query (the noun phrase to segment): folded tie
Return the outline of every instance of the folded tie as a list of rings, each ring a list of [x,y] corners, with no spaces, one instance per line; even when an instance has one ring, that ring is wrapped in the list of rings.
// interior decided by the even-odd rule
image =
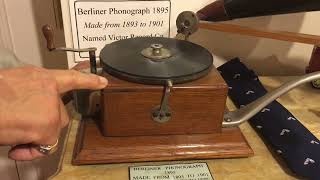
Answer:
[[[266,107],[259,113],[248,121],[251,125],[264,139],[284,161],[292,172],[299,176],[305,177],[309,179],[320,179],[320,141],[306,128],[284,107],[276,101],[274,101]],[[253,101],[266,94],[267,92],[253,71],[250,70],[236,58],[219,67],[218,69],[229,86],[229,96],[238,108],[248,104]]]

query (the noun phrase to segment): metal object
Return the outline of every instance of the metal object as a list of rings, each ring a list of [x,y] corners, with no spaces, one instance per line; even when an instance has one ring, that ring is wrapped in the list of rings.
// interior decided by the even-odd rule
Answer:
[[[319,79],[312,81],[312,86],[315,88],[320,89],[320,79]]]
[[[44,36],[46,38],[47,44],[47,48],[50,50],[48,51],[53,51],[72,52],[88,52],[89,54],[90,65],[90,69],[91,73],[96,74],[97,74],[96,55],[97,48],[90,48],[78,49],[62,47],[55,47],[54,38],[54,33],[53,28],[49,25],[45,25],[42,29]]]
[[[198,45],[188,41],[174,39],[161,37],[141,37],[137,38],[126,39],[114,42],[105,46],[100,53],[100,61],[104,71],[114,76],[128,81],[145,84],[162,85],[166,85],[168,80],[171,80],[173,84],[189,82],[207,75],[213,65],[213,56],[208,50]],[[141,54],[142,50],[149,48],[151,44],[160,44],[170,51],[171,56],[167,57],[166,52],[163,48],[152,48],[149,52],[151,57],[153,58],[159,55],[160,58],[168,57],[155,62],[156,61]]]
[[[43,154],[48,155],[50,155],[54,153],[58,148],[58,143],[59,143],[58,139],[57,139],[55,144],[53,145],[37,145],[37,150]]]
[[[154,121],[161,123],[163,123],[168,122],[171,118],[171,113],[168,102],[169,100],[169,98],[172,87],[173,86],[171,80],[167,81],[167,85],[165,87],[161,102],[160,106],[155,107],[152,112],[151,114]]]
[[[171,57],[171,53],[169,49],[164,48],[162,44],[151,44],[151,46],[147,48],[142,50],[141,54],[145,57],[155,61],[160,61],[160,62],[167,59],[167,58]]]
[[[248,120],[256,114],[273,101],[282,95],[294,88],[302,84],[314,81],[315,80],[320,79],[320,72],[315,72],[300,77],[294,80],[288,82],[284,84],[277,89],[269,93],[255,101],[240,109],[235,111],[225,113],[223,124],[223,127],[231,127],[238,126]]]
[[[189,36],[198,30],[199,26],[198,27],[199,21],[198,17],[194,12],[190,11],[185,11],[181,13],[180,13],[177,18],[176,21],[176,25],[178,30],[178,34],[176,38],[181,39],[187,40]]]

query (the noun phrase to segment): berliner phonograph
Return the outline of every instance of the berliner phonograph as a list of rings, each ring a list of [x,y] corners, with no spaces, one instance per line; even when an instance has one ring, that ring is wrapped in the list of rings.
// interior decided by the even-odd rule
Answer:
[[[98,92],[90,92],[85,90],[76,92],[75,100],[82,117],[77,136],[72,163],[77,165],[86,164],[171,160],[224,158],[247,157],[254,154],[238,127],[242,123],[247,120],[279,96],[302,83],[309,82],[316,79],[320,79],[320,73],[315,73],[303,76],[294,81],[288,83],[245,107],[233,112],[228,112],[226,105],[228,87],[213,64],[213,56],[207,49],[197,44],[188,41],[188,37],[197,30],[199,21],[196,15],[191,12],[182,12],[177,19],[178,34],[176,38],[152,37],[142,37],[120,40],[107,45],[100,51],[100,65],[96,65],[95,48],[81,49],[54,48],[52,30],[49,26],[45,26],[43,30],[48,42],[48,49],[53,50],[81,52],[88,51],[90,55],[90,65],[91,73],[96,73],[109,79],[109,86]],[[91,103],[93,97],[98,97],[99,103]],[[91,108],[98,104],[99,108]]]

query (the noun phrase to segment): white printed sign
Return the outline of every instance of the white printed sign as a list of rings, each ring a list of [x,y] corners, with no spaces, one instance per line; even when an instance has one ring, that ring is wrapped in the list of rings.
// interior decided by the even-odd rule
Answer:
[[[171,165],[149,166],[142,166],[130,167],[129,171],[130,175],[130,180],[213,180],[213,178],[206,163],[195,163],[191,164],[179,164]]]
[[[169,0],[147,1],[123,1],[101,0],[69,0],[72,27],[73,43],[75,48],[81,48],[96,47],[98,48],[97,55],[99,55],[100,51],[105,45],[118,40],[142,36],[151,37],[170,37],[170,21],[171,5]],[[75,61],[77,62],[88,59],[88,53],[75,53]]]

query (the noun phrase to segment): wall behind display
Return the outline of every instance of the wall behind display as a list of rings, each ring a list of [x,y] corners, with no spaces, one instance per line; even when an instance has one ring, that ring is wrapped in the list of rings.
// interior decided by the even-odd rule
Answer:
[[[63,53],[50,53],[45,49],[46,45],[44,39],[42,35],[41,30],[42,25],[49,23],[50,24],[55,25],[60,22],[56,21],[54,4],[59,3],[59,0],[26,0],[20,1],[4,0],[0,0],[3,2],[6,12],[6,16],[9,28],[10,33],[7,35],[11,36],[12,45],[12,49],[18,57],[18,58],[27,63],[39,66],[50,68],[66,68],[67,64],[66,55]],[[62,28],[60,30],[58,25],[58,29],[56,31],[56,42],[60,45],[64,45],[64,36]]]

